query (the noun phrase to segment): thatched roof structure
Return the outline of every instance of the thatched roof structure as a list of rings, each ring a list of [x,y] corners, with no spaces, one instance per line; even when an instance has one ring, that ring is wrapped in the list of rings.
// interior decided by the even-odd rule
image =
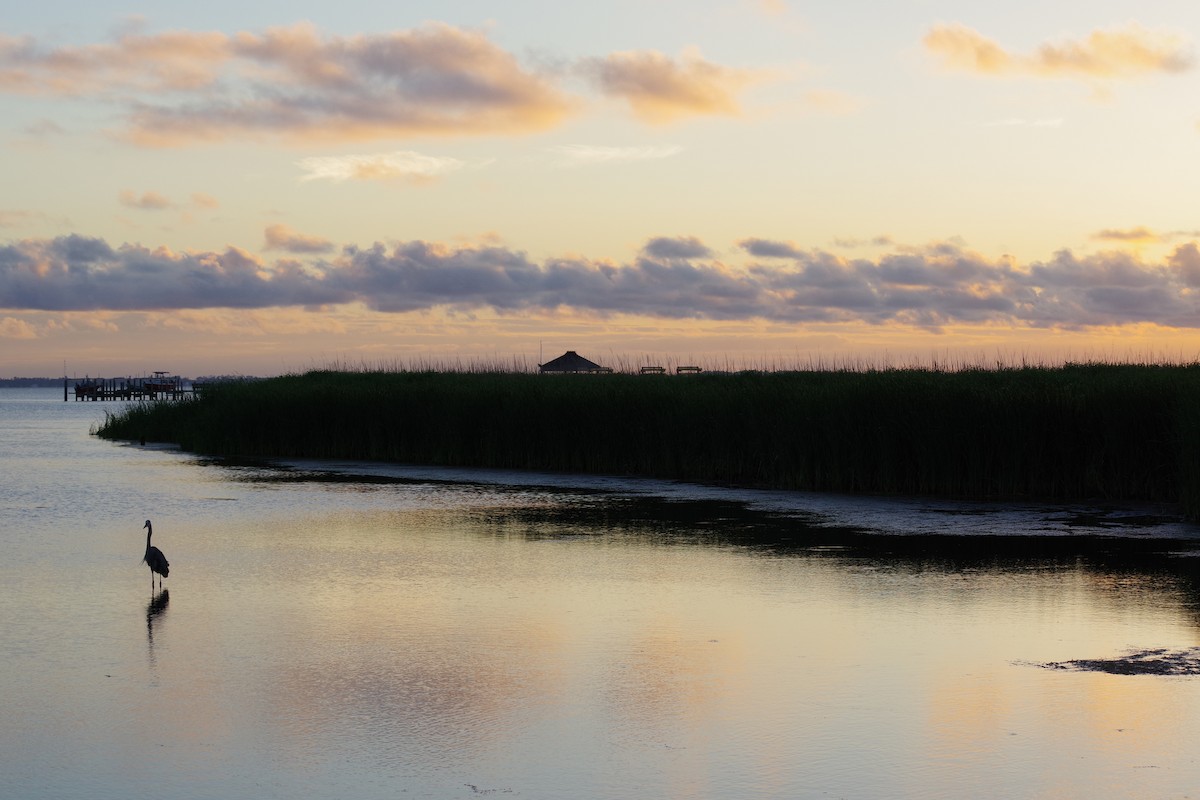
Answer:
[[[611,368],[605,368],[579,355],[574,351],[567,351],[565,354],[546,363],[539,365],[539,372],[546,373],[599,373],[612,372]]]

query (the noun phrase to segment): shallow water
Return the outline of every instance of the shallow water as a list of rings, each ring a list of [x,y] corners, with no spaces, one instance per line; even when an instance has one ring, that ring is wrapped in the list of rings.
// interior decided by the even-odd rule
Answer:
[[[1199,782],[1200,676],[1099,672],[1086,664],[1160,649],[1194,659],[1200,636],[1200,534],[1162,509],[1106,510],[895,502],[702,488],[657,482],[342,464],[227,465],[164,448],[110,444],[87,435],[105,406],[62,401],[54,390],[0,390],[0,579],[0,797],[180,798],[763,797],[1187,797]],[[142,557],[146,517],[172,566],[164,594],[153,593]]]

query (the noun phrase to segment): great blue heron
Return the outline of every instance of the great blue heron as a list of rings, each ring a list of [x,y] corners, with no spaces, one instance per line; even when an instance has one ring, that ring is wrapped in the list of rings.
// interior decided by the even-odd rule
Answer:
[[[161,580],[169,575],[169,563],[160,549],[151,545],[152,527],[151,522],[148,518],[143,526],[147,531],[147,541],[145,555],[143,561],[151,568],[152,586],[153,591],[154,577],[155,572],[159,575],[159,587],[163,586]]]

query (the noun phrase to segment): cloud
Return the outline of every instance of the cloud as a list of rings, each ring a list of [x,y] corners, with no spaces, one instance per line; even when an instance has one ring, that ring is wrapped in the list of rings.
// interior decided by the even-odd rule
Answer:
[[[191,203],[193,207],[214,210],[219,208],[220,204],[218,200],[212,196],[201,192],[196,192],[191,194]]]
[[[388,153],[336,156],[310,157],[299,160],[296,164],[307,173],[301,177],[301,181],[324,180],[339,182],[351,180],[398,180],[413,183],[428,183],[443,175],[463,168],[467,163],[455,158],[431,156],[411,151],[397,151]]]
[[[4,209],[0,209],[0,228],[6,228],[17,227],[28,224],[33,222],[45,220],[46,216],[38,212],[22,210]]]
[[[380,311],[403,312],[442,307],[468,309],[488,307],[503,313],[549,312],[565,308],[600,314],[627,313],[673,318],[739,319],[753,314],[756,292],[753,283],[716,264],[693,264],[688,258],[656,257],[647,252],[633,264],[621,266],[581,259],[553,259],[539,265],[528,260],[524,254],[501,248],[455,249],[423,242],[408,242],[389,249],[380,244],[366,249],[349,248],[331,264],[326,279],[340,288],[357,294],[365,286],[374,287],[367,305]],[[691,245],[683,243],[680,250],[705,249]]]
[[[559,162],[560,166],[574,166],[642,161],[668,158],[683,152],[683,148],[677,145],[643,146],[629,146],[623,147],[573,144],[550,147],[549,151],[561,157]]]
[[[738,244],[753,260],[740,268],[720,262],[706,245],[693,237],[661,237],[648,240],[637,256],[625,264],[579,257],[532,261],[523,252],[499,245],[449,245],[418,241],[334,249],[326,241],[275,225],[267,230],[268,245],[289,253],[273,263],[233,246],[219,252],[180,252],[127,244],[115,248],[102,240],[75,235],[48,239],[29,239],[0,246],[0,308],[54,311],[296,307],[316,308],[355,303],[383,312],[490,309],[502,315],[545,314],[567,309],[584,314],[637,314],[666,319],[765,320],[786,324],[813,322],[901,323],[934,329],[951,324],[993,323],[1029,327],[1079,328],[1147,323],[1200,330],[1200,249],[1194,241],[1179,245],[1162,261],[1147,261],[1125,251],[1079,256],[1064,250],[1049,259],[1021,265],[1008,258],[989,259],[951,242],[901,249],[872,258],[845,258],[821,249],[804,250],[788,242],[748,238]]]
[[[603,58],[583,59],[579,69],[596,84],[603,94],[628,102],[635,116],[641,120],[653,124],[669,123],[686,117],[719,115],[736,116],[741,113],[738,96],[741,91],[766,77],[763,72],[722,66],[705,60],[695,51],[686,52],[679,61],[654,50],[616,52]]]
[[[1160,241],[1160,235],[1143,226],[1130,229],[1105,229],[1093,234],[1092,238],[1105,241],[1112,241],[1128,243],[1148,243]]]
[[[0,247],[0,307],[53,310],[145,310],[223,307],[244,308],[317,304],[340,301],[296,267],[275,266],[268,270],[262,259],[234,246],[220,252],[176,253],[162,247],[153,249],[127,244],[114,249],[105,240],[73,235],[51,239],[27,240]]]
[[[230,57],[230,39],[222,33],[175,31],[149,36],[130,30],[109,43],[53,48],[41,47],[33,37],[0,36],[0,91],[31,95],[74,96],[132,90],[157,92],[195,89],[211,85],[218,79],[221,65]]]
[[[142,210],[158,211],[171,209],[175,207],[174,203],[164,196],[156,192],[148,191],[139,195],[132,190],[127,189],[120,192],[118,196],[119,203],[127,207]]]
[[[1093,239],[1121,244],[1143,245],[1150,244],[1166,244],[1183,240],[1192,240],[1200,238],[1200,231],[1194,230],[1181,230],[1161,232],[1155,231],[1144,226],[1138,226],[1133,228],[1123,229],[1103,229],[1091,235]]]
[[[834,246],[841,248],[854,249],[865,247],[883,247],[895,245],[893,238],[887,235],[880,235],[867,239],[861,239],[845,237],[838,237],[833,240]]]
[[[1184,72],[1193,66],[1193,58],[1188,43],[1182,35],[1169,31],[1152,31],[1132,23],[1120,28],[1094,30],[1082,39],[1043,43],[1030,54],[1014,54],[970,27],[958,23],[935,25],[922,39],[925,49],[940,60],[941,66],[947,70],[994,76],[1016,75],[1051,78],[1108,79],[1134,78],[1152,74]]]
[[[572,110],[572,101],[548,79],[522,68],[515,57],[489,41],[483,33],[432,23],[420,28],[384,34],[324,38],[310,25],[268,29],[264,34],[240,33],[230,39],[232,55],[246,89],[237,93],[222,93],[185,105],[140,107],[132,115],[134,141],[152,144],[270,135],[306,141],[360,140],[428,135],[472,135],[540,131],[558,124]]]
[[[51,46],[32,37],[0,36],[0,93],[85,99],[107,103],[121,109],[122,126],[114,135],[141,146],[164,147],[233,140],[283,140],[296,144],[424,137],[535,133],[558,126],[584,103],[561,86],[569,75],[583,76],[605,96],[626,100],[639,120],[659,124],[697,115],[739,115],[739,95],[746,87],[767,77],[766,72],[718,65],[689,50],[677,59],[652,50],[630,51],[560,63],[557,67],[527,66],[481,31],[431,21],[417,28],[346,36],[326,34],[310,23],[232,33],[182,30],[148,33],[134,25],[99,43]],[[830,94],[810,99],[816,103],[845,102]],[[763,7],[781,9],[782,3],[772,2]]]
[[[331,252],[334,248],[333,244],[327,240],[319,237],[302,234],[283,224],[273,224],[264,230],[265,242],[264,249],[269,251],[280,250],[295,254],[310,254]]]
[[[796,259],[803,257],[803,253],[793,242],[784,242],[754,238],[742,239],[737,244],[749,254],[761,258],[773,258]]]
[[[130,31],[107,43],[46,48],[31,38],[0,37],[0,91],[22,94],[99,97],[127,107],[125,137],[141,145],[162,146],[237,138],[281,137],[297,140],[355,140],[420,135],[466,135],[539,131],[559,123],[575,105],[550,79],[522,67],[511,54],[489,41],[483,33],[435,23],[411,30],[353,36],[323,36],[312,24],[235,33],[176,31],[150,35]]]
[[[66,134],[66,130],[60,125],[52,120],[43,118],[36,121],[24,127],[22,131],[25,135],[39,139],[45,139],[49,137]]]
[[[1178,247],[1168,260],[1168,269],[1179,277],[1185,285],[1191,288],[1200,288],[1200,248],[1193,242]]]
[[[692,259],[710,257],[712,253],[700,240],[694,237],[657,237],[649,240],[643,247],[643,253],[653,258],[664,259]]]
[[[37,334],[34,328],[28,322],[11,317],[0,318],[0,338],[17,339],[28,340],[37,338]]]

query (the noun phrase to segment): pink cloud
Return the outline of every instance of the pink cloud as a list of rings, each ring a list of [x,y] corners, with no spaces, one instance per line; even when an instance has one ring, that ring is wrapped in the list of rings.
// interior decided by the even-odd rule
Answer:
[[[33,38],[0,36],[0,90],[24,94],[79,95],[99,93],[120,89],[134,89],[152,91],[193,90],[210,85],[217,79],[222,64],[230,57],[228,37],[221,33],[173,31],[148,36],[137,33],[126,33],[110,43],[52,48],[40,47]]]
[[[654,50],[614,52],[606,57],[586,60],[582,68],[596,83],[604,94],[627,101],[634,114],[643,121],[655,124],[668,123],[685,117],[718,115],[736,116],[741,113],[739,95],[748,86],[765,79],[765,72],[727,67],[707,61],[692,51],[677,60]]]
[[[258,32],[234,33],[176,31],[156,34],[127,33],[108,43],[47,48],[30,38],[0,37],[0,91],[36,95],[99,96],[127,105],[126,139],[142,144],[160,146],[234,138],[281,137],[299,140],[352,140],[404,136],[528,132],[555,126],[571,112],[575,103],[548,78],[521,66],[517,59],[479,32],[436,23],[410,30],[344,37],[322,35],[313,25],[305,23]]]

